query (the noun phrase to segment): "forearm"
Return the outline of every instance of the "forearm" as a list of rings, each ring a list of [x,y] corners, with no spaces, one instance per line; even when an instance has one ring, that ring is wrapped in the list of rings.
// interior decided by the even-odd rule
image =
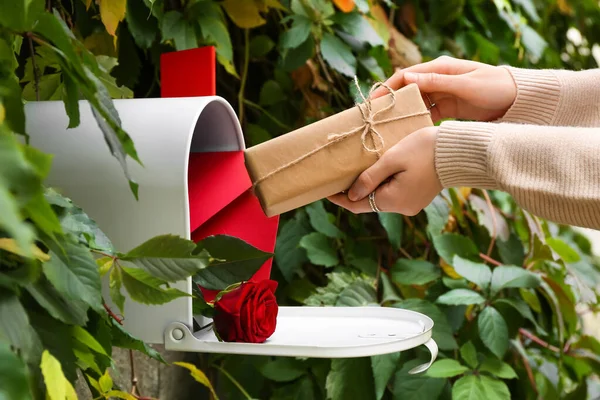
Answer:
[[[560,223],[600,229],[600,128],[547,127],[530,125],[459,122],[445,122],[440,127],[437,138],[435,159],[438,176],[444,187],[464,186],[485,189],[497,189],[510,193],[522,207],[541,217]]]
[[[508,68],[517,86],[517,96],[515,102],[500,121],[501,122],[556,126],[576,126],[587,127],[600,126],[600,69],[595,69],[582,71],[542,70]]]

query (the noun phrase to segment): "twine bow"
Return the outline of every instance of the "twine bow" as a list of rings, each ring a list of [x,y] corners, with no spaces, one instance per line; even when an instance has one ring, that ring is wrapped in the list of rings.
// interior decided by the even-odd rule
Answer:
[[[402,115],[385,119],[376,119],[377,116],[394,108],[396,104],[396,92],[383,82],[378,82],[372,86],[366,98],[355,75],[354,80],[357,90],[363,101],[363,104],[355,103],[361,114],[363,124],[344,133],[332,134],[328,136],[328,142],[318,147],[296,159],[275,169],[254,182],[253,187],[255,187],[262,182],[278,173],[295,165],[310,157],[320,151],[334,144],[352,136],[362,131],[361,138],[362,145],[365,150],[370,153],[376,153],[378,158],[381,156],[381,152],[385,146],[385,141],[376,126],[414,117],[430,114],[426,111]],[[391,102],[385,107],[378,111],[373,112],[371,97],[372,93],[380,87],[386,88],[391,95]],[[372,147],[367,144],[367,136],[370,136],[372,143]]]

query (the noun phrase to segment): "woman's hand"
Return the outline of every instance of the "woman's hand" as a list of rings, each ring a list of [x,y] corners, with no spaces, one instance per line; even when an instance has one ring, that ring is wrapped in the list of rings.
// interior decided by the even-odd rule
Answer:
[[[435,145],[438,127],[429,127],[417,131],[409,135],[387,151],[382,156],[377,162],[361,174],[350,189],[347,194],[339,194],[329,197],[330,201],[355,213],[372,212],[368,197],[371,192],[375,191],[375,202],[378,209],[384,212],[394,212],[410,216],[415,215],[428,205],[442,189],[435,168]],[[382,183],[390,178],[388,182]]]
[[[432,61],[417,65],[398,71],[386,81],[387,85],[395,90],[415,82],[422,93],[427,95],[435,106],[431,110],[434,122],[445,118],[452,118],[487,122],[503,117],[513,103],[516,97],[516,85],[510,73],[504,68],[471,61],[456,59],[447,56],[443,56]],[[380,88],[373,93],[372,99],[387,94],[386,88]],[[425,103],[429,105],[426,97],[424,96]]]

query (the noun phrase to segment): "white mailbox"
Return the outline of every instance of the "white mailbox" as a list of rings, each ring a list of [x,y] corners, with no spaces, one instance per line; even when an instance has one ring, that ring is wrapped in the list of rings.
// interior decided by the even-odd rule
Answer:
[[[124,128],[132,138],[144,167],[132,162],[128,163],[131,174],[139,184],[139,201],[135,200],[118,162],[110,153],[87,102],[80,101],[81,123],[77,128],[67,130],[68,118],[62,102],[31,102],[26,105],[27,127],[32,145],[55,156],[47,184],[58,188],[91,216],[119,250],[126,251],[157,235],[172,234],[191,239],[188,193],[188,161],[191,153],[242,151],[245,145],[239,122],[231,106],[219,96],[114,100]],[[360,357],[402,351],[422,345],[428,346],[432,356],[430,362],[415,368],[412,374],[426,370],[436,358],[438,349],[432,338],[433,321],[423,314],[396,308],[370,307],[280,307],[276,332],[263,344],[219,342],[211,329],[193,332],[192,302],[190,298],[181,298],[160,306],[145,306],[128,298],[126,302],[124,326],[129,332],[148,343],[163,343],[168,350],[221,353],[314,357]],[[188,279],[173,285],[179,290],[192,294],[192,280]],[[108,300],[108,285],[104,284],[104,295]]]

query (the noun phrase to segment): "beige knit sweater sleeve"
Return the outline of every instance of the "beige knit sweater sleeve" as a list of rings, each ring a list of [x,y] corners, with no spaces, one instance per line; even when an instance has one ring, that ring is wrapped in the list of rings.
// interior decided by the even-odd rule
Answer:
[[[518,88],[516,101],[500,123],[488,123],[447,121],[441,124],[437,135],[435,161],[439,178],[444,187],[464,186],[485,189],[497,189],[510,193],[521,206],[536,215],[560,223],[600,229],[600,70],[579,72],[559,71],[533,71],[510,69]]]

